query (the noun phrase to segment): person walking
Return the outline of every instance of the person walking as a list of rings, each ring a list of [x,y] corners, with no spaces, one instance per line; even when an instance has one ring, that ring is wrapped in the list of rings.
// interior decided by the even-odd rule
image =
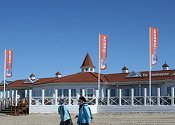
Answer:
[[[58,114],[59,112],[60,118],[61,120],[59,125],[73,125],[73,124],[70,113],[69,112],[66,105],[65,106],[64,99],[61,99],[60,104],[61,104],[58,109]]]
[[[77,122],[78,125],[90,125],[91,121],[91,115],[87,102],[86,104],[86,100],[85,97],[81,96],[81,98],[80,96],[78,102],[79,100],[79,113],[77,117],[78,117]]]

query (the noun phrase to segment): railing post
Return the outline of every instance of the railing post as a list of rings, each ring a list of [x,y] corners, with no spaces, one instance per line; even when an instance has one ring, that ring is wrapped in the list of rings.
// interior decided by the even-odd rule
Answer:
[[[135,105],[134,104],[134,88],[131,88],[131,106]]]
[[[99,94],[99,90],[96,90],[96,105],[98,105]]]
[[[68,95],[69,96],[68,99],[69,97],[68,101],[69,99],[68,105],[71,105],[71,89],[69,89],[68,92],[69,92]]]
[[[42,105],[46,104],[44,102],[45,95],[45,91],[46,90],[42,89]]]
[[[32,103],[32,90],[29,90],[29,107]]]
[[[17,103],[18,99],[17,101],[18,90],[15,90],[15,106],[17,106],[17,105],[18,101]]]
[[[121,106],[121,99],[122,91],[123,90],[119,89],[119,106]]]
[[[107,90],[107,96],[108,94],[107,99],[107,105],[110,105],[110,89]]]
[[[171,106],[174,106],[174,87],[171,87]]]
[[[58,105],[57,99],[58,95],[58,91],[59,90],[55,89],[55,105]]]
[[[147,104],[147,88],[144,88],[144,106],[148,105]]]
[[[157,106],[160,106],[160,88],[157,88]]]

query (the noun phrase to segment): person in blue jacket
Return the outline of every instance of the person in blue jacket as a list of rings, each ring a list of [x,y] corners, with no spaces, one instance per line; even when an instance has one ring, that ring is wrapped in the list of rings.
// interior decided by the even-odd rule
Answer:
[[[61,99],[60,104],[61,104],[58,109],[58,113],[60,114],[60,120],[61,118],[60,125],[73,125],[71,117],[66,105],[65,106],[64,99]]]
[[[79,111],[77,123],[79,125],[90,125],[91,121],[91,115],[87,102],[86,104],[86,100],[85,97],[81,96],[80,98],[79,96]]]

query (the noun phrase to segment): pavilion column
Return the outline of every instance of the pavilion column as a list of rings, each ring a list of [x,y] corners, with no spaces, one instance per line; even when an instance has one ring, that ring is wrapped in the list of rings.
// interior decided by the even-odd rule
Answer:
[[[147,104],[147,88],[144,88],[144,106],[148,105]]]
[[[10,98],[10,91],[7,91],[7,98]]]
[[[42,88],[42,105],[44,105],[45,92],[44,88],[43,90]]]
[[[58,105],[57,99],[58,97],[58,91],[59,90],[55,89],[55,105]]]
[[[4,97],[2,96],[2,92],[0,92],[0,98]]]
[[[69,93],[68,94],[69,98],[68,96],[69,100],[68,98],[69,102],[68,100],[68,105],[71,105],[71,89],[69,89],[68,91]]]
[[[122,93],[122,91],[123,90],[119,89],[119,106],[121,106]]]
[[[160,106],[160,88],[157,88],[157,106]]]
[[[32,90],[29,90],[29,107],[32,103]]]
[[[82,89],[82,96],[86,97],[85,96],[85,89]]]
[[[134,103],[134,88],[131,88],[131,104],[133,107]]]
[[[99,90],[96,90],[96,105],[98,105],[99,94]]]
[[[25,98],[29,97],[28,96],[28,90],[25,90]]]
[[[17,106],[18,100],[17,101],[18,97],[17,99],[18,94],[18,90],[15,90],[15,106]]]
[[[171,87],[171,105],[174,106],[174,87]]]
[[[107,105],[110,105],[110,89],[107,90],[107,96],[108,94],[107,99]]]

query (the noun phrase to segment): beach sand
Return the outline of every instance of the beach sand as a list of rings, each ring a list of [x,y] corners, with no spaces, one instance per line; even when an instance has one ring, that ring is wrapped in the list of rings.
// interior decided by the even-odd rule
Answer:
[[[93,115],[94,119],[92,125],[175,125],[175,113],[99,113]],[[0,125],[59,125],[60,118],[59,118],[58,114],[54,113],[56,114],[35,114],[16,116],[12,116],[8,115],[0,114]],[[76,123],[75,114],[71,114],[74,124],[75,125],[76,125]]]

